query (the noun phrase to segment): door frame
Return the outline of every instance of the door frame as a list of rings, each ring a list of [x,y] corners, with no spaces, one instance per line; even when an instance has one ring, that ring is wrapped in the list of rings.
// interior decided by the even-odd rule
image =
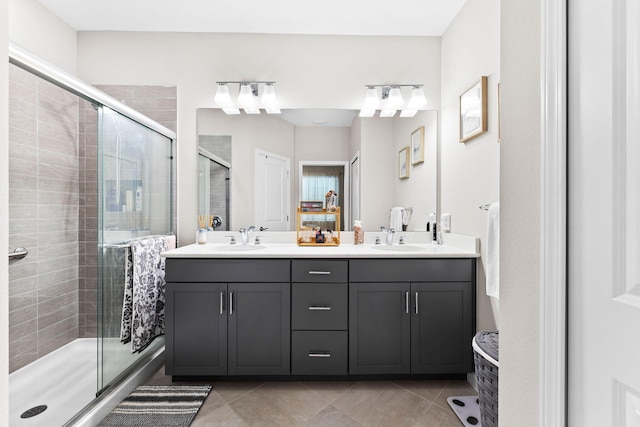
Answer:
[[[567,0],[544,0],[541,4],[542,37],[541,42],[541,166],[540,227],[542,231],[540,245],[540,385],[539,390],[540,426],[566,425],[567,417],[567,307],[567,237],[567,105],[567,44],[568,40],[567,23]]]
[[[340,166],[343,168],[344,180],[343,187],[344,185],[344,192],[342,196],[340,196],[342,212],[344,216],[344,222],[343,227],[345,231],[351,230],[350,211],[350,161],[304,161],[299,161],[298,180],[298,193],[297,197],[299,202],[302,196],[303,178],[303,166]],[[349,203],[345,202],[349,199]]]

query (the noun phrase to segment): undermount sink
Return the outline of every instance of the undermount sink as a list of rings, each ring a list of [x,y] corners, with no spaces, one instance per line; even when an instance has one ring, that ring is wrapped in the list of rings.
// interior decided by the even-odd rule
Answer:
[[[406,251],[416,251],[424,249],[422,248],[417,246],[405,245],[374,245],[373,248],[378,250],[391,251],[399,251],[403,252]]]
[[[265,246],[251,244],[249,245],[227,245],[220,247],[216,248],[217,250],[224,251],[251,251],[265,249]]]

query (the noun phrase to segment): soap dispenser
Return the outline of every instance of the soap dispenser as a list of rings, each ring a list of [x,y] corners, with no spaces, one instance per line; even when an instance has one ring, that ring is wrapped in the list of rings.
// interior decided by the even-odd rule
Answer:
[[[437,216],[436,213],[431,213],[430,212],[429,217],[428,231],[430,231],[431,235],[431,240],[434,245],[438,244],[437,220]]]

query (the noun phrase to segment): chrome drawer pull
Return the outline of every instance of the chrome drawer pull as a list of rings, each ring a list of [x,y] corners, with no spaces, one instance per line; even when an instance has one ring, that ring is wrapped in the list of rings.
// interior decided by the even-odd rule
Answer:
[[[220,313],[222,316],[223,312],[223,308],[224,294],[223,292],[222,292],[220,292]]]
[[[417,291],[415,294],[415,301],[416,299],[415,306],[415,313],[418,314],[419,314],[419,294]]]
[[[309,308],[307,309],[314,311],[330,311],[332,307],[328,306],[309,306]]]
[[[407,315],[409,312],[409,292],[406,292],[405,295],[405,308]]]
[[[329,358],[331,357],[330,353],[309,353],[308,357],[323,358]]]
[[[309,271],[308,273],[311,275],[329,275],[332,273],[329,271]]]

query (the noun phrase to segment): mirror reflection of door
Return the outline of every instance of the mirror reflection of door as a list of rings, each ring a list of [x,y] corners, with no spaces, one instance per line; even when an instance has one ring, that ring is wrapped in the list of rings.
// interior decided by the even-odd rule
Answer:
[[[230,218],[229,206],[230,184],[230,164],[227,162],[201,148],[199,151],[199,159],[198,163],[199,175],[199,209],[198,211],[199,215],[212,215],[220,217],[221,221],[221,225],[215,229],[226,231],[230,230],[229,218]]]
[[[303,161],[299,163],[301,168],[300,193],[300,201],[313,201],[324,202],[326,194],[330,191],[337,193],[337,206],[340,206],[340,224],[341,232],[349,228],[345,221],[347,215],[349,203],[348,190],[348,177],[347,172],[348,162],[321,162],[307,162]]]

